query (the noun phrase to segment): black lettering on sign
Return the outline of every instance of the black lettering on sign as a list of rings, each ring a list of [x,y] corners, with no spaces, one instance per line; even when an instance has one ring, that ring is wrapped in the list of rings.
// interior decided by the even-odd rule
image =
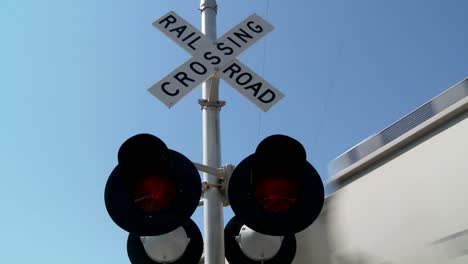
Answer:
[[[207,60],[209,61],[214,60],[215,60],[215,62],[211,62],[212,65],[216,65],[220,63],[221,61],[221,60],[218,56],[212,55],[214,56],[209,56],[213,53],[209,51],[207,52],[202,56]]]
[[[196,50],[196,48],[192,45],[202,37],[198,36],[197,37],[192,40],[192,41],[187,44],[187,46],[188,46],[194,50]],[[184,42],[191,38],[191,37],[195,35],[195,32],[191,32],[193,33],[188,34],[188,36],[184,37],[182,40],[182,42]]]
[[[261,82],[257,82],[257,83],[244,87],[245,91],[246,90],[252,89],[254,92],[254,97],[257,97],[257,95],[263,84]]]
[[[241,68],[235,63],[234,63],[232,64],[223,71],[223,73],[226,73],[227,71],[231,71],[230,76],[229,74],[229,78],[233,79],[231,78],[233,77],[235,73],[239,73],[241,70]]]
[[[188,46],[194,50],[196,50],[196,48],[192,46],[192,45],[202,37],[198,36],[190,42],[189,41]]]
[[[241,48],[239,47],[243,47],[236,42],[230,37],[227,37],[227,39],[228,39],[234,44],[238,47]]]
[[[191,38],[195,35],[195,31],[190,33],[186,36],[184,36],[187,29],[187,25],[181,25],[183,26],[176,27],[169,30],[169,32],[174,32],[176,33],[176,37],[180,39],[182,36],[182,42],[185,42],[190,39],[192,40],[187,44],[187,46],[196,51],[196,47],[194,47],[194,44],[202,37],[198,36],[197,36],[192,39]],[[166,24],[166,28],[167,26],[169,24]]]
[[[233,63],[223,70],[223,73],[228,75],[229,79],[235,79],[236,84],[242,87],[245,91],[249,90],[253,90],[253,97],[257,98],[261,103],[267,104],[272,102],[276,99],[276,94],[270,89],[262,90],[262,86],[265,85],[260,81],[255,81],[253,76],[250,72],[244,71],[237,63]]]
[[[185,82],[186,80],[191,82],[195,82],[196,81],[188,77],[187,73],[183,72],[180,72],[175,75],[174,74],[174,78],[178,81],[183,85],[186,87],[188,87],[188,84]]]
[[[168,16],[163,19],[159,21],[159,24],[164,24],[162,23],[166,22],[165,26],[163,27],[166,28],[171,24],[176,23],[177,19],[174,16],[170,15]]]
[[[183,39],[181,40],[184,42],[194,35],[196,33],[194,32],[191,33]]]
[[[173,92],[168,91],[166,88],[166,86],[170,85],[170,82],[166,82],[161,85],[161,87],[162,91],[166,94],[170,96],[175,96],[179,94],[179,89],[177,89]]]
[[[221,42],[219,42],[216,46],[219,51],[223,51],[228,50],[223,54],[225,55],[229,55],[233,54],[234,50],[230,47],[229,46],[225,46],[225,43]]]
[[[263,29],[260,25],[253,26],[252,24],[256,24],[255,23],[254,21],[250,21],[246,23],[248,24],[246,25],[250,28],[249,29],[256,33],[260,33],[264,30]]]
[[[204,65],[199,62],[195,61],[196,62],[193,62],[189,65],[191,70],[196,73],[200,75],[204,75],[207,71],[207,69]],[[195,67],[196,66],[198,67]]]
[[[236,80],[237,84],[241,85],[245,85],[251,81],[253,77],[250,73],[246,72],[245,72],[241,74],[236,78]],[[248,78],[244,78],[244,81],[241,82],[241,79],[246,76]]]
[[[253,36],[247,33],[244,29],[240,28],[239,27],[239,31],[243,32],[242,33],[236,32],[233,33],[235,37],[236,36],[239,39],[245,43],[249,42],[244,38],[247,38],[252,39],[253,37]]]
[[[178,34],[177,33],[177,38],[180,38],[181,36],[185,31],[187,27],[188,26],[185,25],[175,28],[172,29],[168,31],[170,32],[177,32]]]
[[[268,89],[260,95],[257,99],[262,102],[264,103],[268,103],[272,102],[275,98],[276,96],[274,92],[269,89]],[[266,97],[267,99],[264,98]]]

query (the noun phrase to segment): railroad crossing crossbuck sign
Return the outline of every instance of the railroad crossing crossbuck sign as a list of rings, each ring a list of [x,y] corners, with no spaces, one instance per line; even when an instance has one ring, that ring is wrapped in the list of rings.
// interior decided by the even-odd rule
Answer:
[[[148,89],[150,93],[154,95],[170,108],[192,90],[215,74],[220,77],[264,111],[268,111],[277,102],[284,97],[282,93],[241,62],[236,58],[239,54],[251,46],[261,38],[273,30],[273,26],[255,14],[250,16],[221,37],[216,41],[212,41],[188,22],[179,16],[175,12],[171,11],[152,24],[164,33],[192,55],[193,57],[177,68],[157,83]]]

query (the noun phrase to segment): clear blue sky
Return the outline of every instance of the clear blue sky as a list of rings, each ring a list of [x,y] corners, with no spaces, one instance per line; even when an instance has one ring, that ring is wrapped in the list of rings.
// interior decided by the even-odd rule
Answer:
[[[196,100],[202,96],[200,87],[170,110],[145,90],[191,56],[150,24],[168,11],[173,10],[196,26],[200,26],[199,2],[194,0],[141,0],[137,1],[83,0],[2,0],[0,4],[0,210],[0,262],[17,264],[36,263],[58,264],[129,263],[125,248],[127,233],[119,229],[108,216],[104,206],[103,193],[107,177],[117,163],[116,152],[126,138],[141,132],[153,133],[165,141],[170,148],[181,152],[194,161],[202,162],[202,132],[200,108]],[[219,1],[218,30],[219,36],[252,13],[256,13],[274,25],[275,30],[240,56],[240,60],[258,73],[287,96],[265,114],[225,83],[221,83],[221,98],[228,102],[221,112],[222,162],[236,164],[253,151],[260,140],[271,134],[282,133],[296,138],[306,146],[309,161],[316,166],[325,181],[328,177],[327,166],[331,160],[368,136],[379,131],[454,84],[468,76],[468,2],[464,0],[414,0],[408,1],[362,0],[293,1],[259,0]],[[202,213],[199,209],[193,217],[198,224],[202,223]]]

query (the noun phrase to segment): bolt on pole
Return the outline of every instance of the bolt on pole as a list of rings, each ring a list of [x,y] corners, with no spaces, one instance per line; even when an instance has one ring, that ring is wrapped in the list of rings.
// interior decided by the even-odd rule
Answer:
[[[221,162],[220,137],[220,123],[219,114],[224,102],[219,101],[219,78],[214,76],[203,83],[202,98],[199,102],[202,106],[203,130],[203,159],[204,165],[216,168],[220,168]],[[223,198],[219,188],[208,188],[204,193],[203,197],[204,201],[204,246],[205,264],[221,264],[225,263],[224,252],[224,230],[223,207]],[[202,32],[213,42],[217,39],[216,26],[217,5],[216,0],[201,0],[200,5],[202,28]],[[216,186],[220,179],[216,176],[204,172],[204,180],[210,185]]]

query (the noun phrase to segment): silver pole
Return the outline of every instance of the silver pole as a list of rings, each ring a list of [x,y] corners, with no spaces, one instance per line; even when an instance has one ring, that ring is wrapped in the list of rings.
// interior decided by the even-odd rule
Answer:
[[[213,77],[203,83],[203,93],[200,102],[202,106],[203,126],[203,159],[204,165],[216,168],[221,166],[220,137],[220,126],[219,113],[224,103],[219,101],[219,78]],[[224,264],[224,232],[223,201],[222,196],[218,188],[214,187],[210,187],[204,193],[204,246],[205,264]],[[201,0],[200,6],[202,22],[202,31],[210,40],[214,41],[217,39],[216,26],[217,5],[216,0]],[[208,184],[208,186],[216,186],[219,182],[219,178],[204,172],[204,179]]]

